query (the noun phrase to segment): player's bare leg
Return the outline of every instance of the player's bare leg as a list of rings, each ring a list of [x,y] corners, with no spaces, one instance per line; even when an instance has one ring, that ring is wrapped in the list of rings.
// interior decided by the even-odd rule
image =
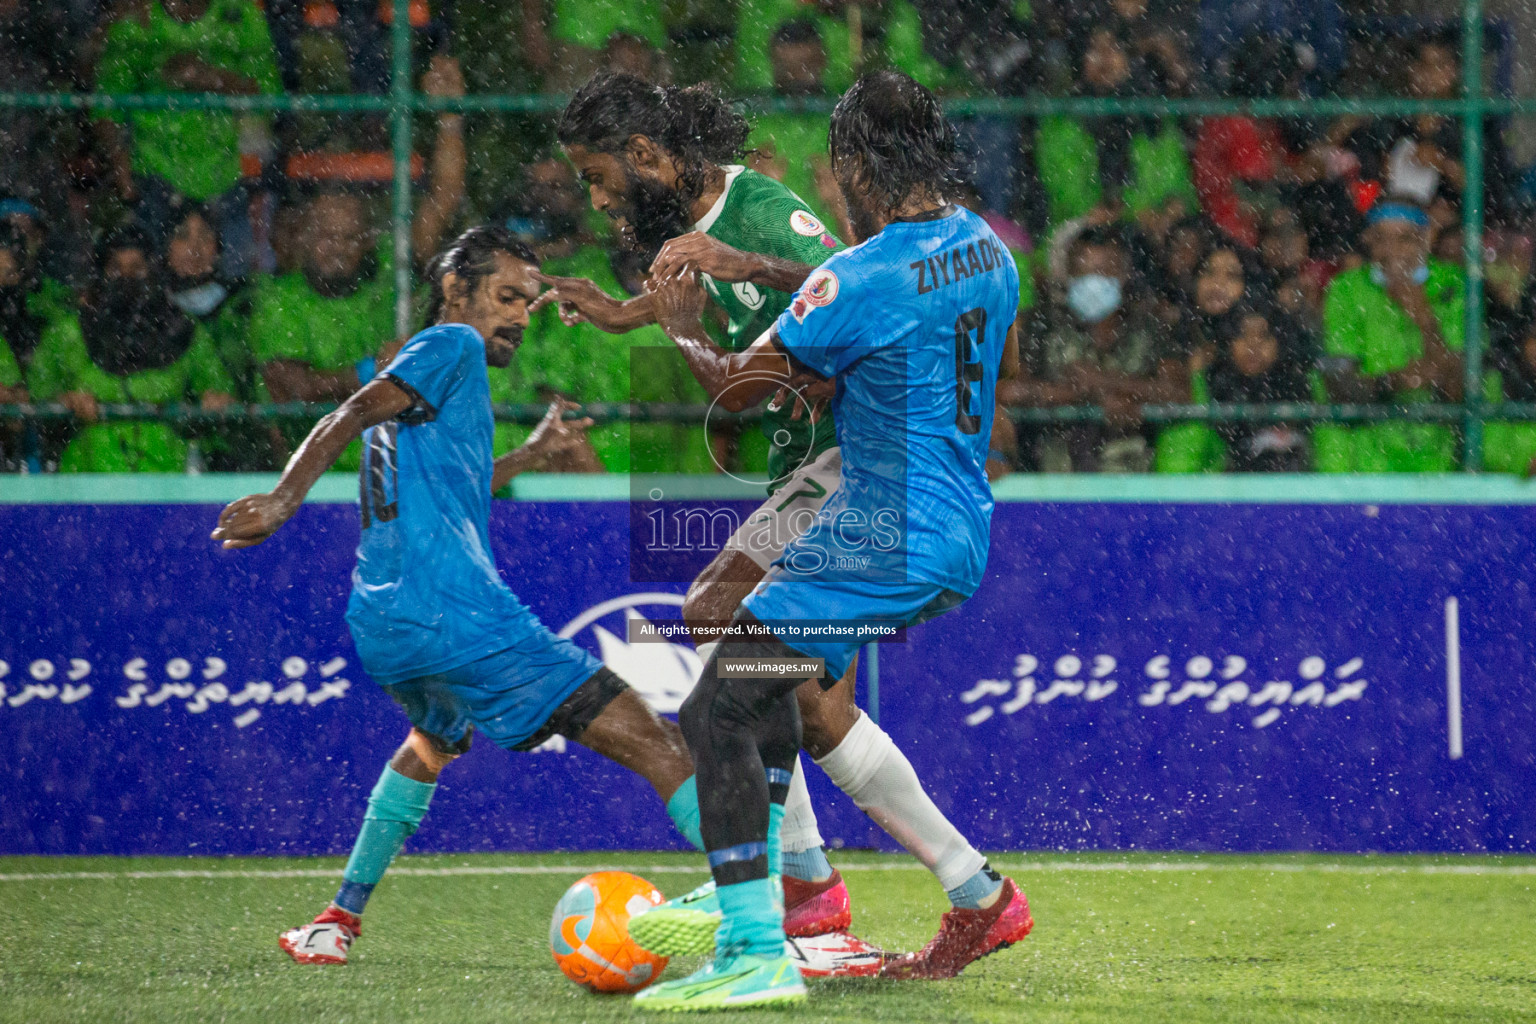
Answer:
[[[312,922],[280,935],[279,946],[297,962],[309,964],[346,964],[350,946],[361,933],[363,909],[371,892],[404,842],[419,827],[442,770],[468,748],[452,749],[414,728],[393,756],[371,795],[366,816],[336,899]],[[643,777],[669,804],[694,771],[678,725],[659,717],[630,689],[616,695],[574,740]],[[693,801],[692,833],[697,833],[696,799]],[[679,821],[679,827],[688,835],[687,824]]]
[[[680,729],[674,722],[660,717],[632,690],[625,690],[612,700],[575,740],[581,745],[642,776],[665,801],[669,801],[693,774],[693,765]]]

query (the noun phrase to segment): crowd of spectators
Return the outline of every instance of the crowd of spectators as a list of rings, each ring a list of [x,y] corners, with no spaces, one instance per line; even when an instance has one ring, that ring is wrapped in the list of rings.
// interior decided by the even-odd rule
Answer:
[[[1020,264],[1022,372],[998,391],[1007,406],[1097,408],[1052,422],[998,423],[993,455],[1020,472],[1443,471],[1460,462],[1460,428],[1447,422],[1148,422],[1145,406],[1211,403],[1359,403],[1401,406],[1462,401],[1465,298],[1461,227],[1467,181],[1461,122],[1455,116],[1323,117],[958,114],[973,188],[962,201],[987,217]],[[105,408],[121,403],[201,408],[344,400],[394,349],[396,254],[387,224],[393,173],[388,115],[382,112],[233,113],[223,109],[51,108],[0,106],[0,403],[59,402],[72,418],[0,418],[0,468],[9,471],[252,471],[278,467],[309,424],[306,420],[114,419]],[[826,110],[804,102],[838,94],[869,67],[898,67],[949,99],[1019,94],[1093,98],[1398,96],[1432,101],[1460,96],[1459,8],[1409,18],[1348,0],[410,0],[411,79],[424,94],[561,94],[604,67],[664,82],[710,81],[743,96],[754,112],[747,163],[786,182],[826,222],[847,226],[826,157]],[[391,89],[393,0],[0,0],[0,92],[385,94]],[[548,273],[587,277],[617,296],[640,289],[645,266],[620,248],[554,146],[548,111],[416,116],[411,269],[453,231],[477,221],[503,222],[536,248]],[[1536,287],[1532,287],[1532,200],[1507,121],[1489,117],[1483,135],[1487,400],[1536,401]],[[553,307],[536,316],[513,368],[492,373],[496,402],[702,401],[677,360],[641,361],[669,346],[655,328],[621,336],[562,324]],[[600,425],[560,469],[712,471],[721,458],[752,459],[751,446],[666,423]],[[1486,466],[1522,470],[1536,452],[1536,423],[1493,422],[1485,430]],[[1489,29],[1495,58],[1536,43]],[[525,432],[500,424],[498,452]]]

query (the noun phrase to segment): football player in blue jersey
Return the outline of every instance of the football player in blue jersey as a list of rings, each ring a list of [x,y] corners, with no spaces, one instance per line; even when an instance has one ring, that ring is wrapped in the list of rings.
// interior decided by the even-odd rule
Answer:
[[[820,658],[824,685],[836,681],[876,629],[909,627],[959,606],[981,583],[987,558],[992,498],[985,471],[999,373],[1017,358],[1013,326],[1020,282],[1011,256],[982,219],[947,200],[956,185],[956,136],[933,95],[906,75],[888,71],[863,76],[838,102],[828,133],[833,171],[844,194],[860,244],[830,257],[810,275],[774,326],[742,353],[726,353],[711,341],[698,320],[704,301],[691,267],[654,283],[653,308],[707,390],[744,407],[804,374],[835,381],[833,404],[843,479],[807,531],[789,544],[745,602],[682,709],[681,725],[695,762],[704,841],[723,914],[713,959],[691,977],[657,985],[636,996],[637,1006],[670,1011],[795,1003],[806,996],[803,982],[784,950],[781,901],[769,876],[783,803],[801,738],[795,690],[809,674],[753,679],[736,669]],[[900,977],[945,977],[1027,935],[1034,922],[1018,885],[988,869],[977,873],[974,905],[949,910],[936,937],[921,951],[893,960],[882,973]],[[666,920],[653,910],[630,923],[636,941]]]
[[[431,264],[433,325],[413,337],[386,368],[317,425],[292,457],[273,491],[241,498],[224,508],[212,537],[228,549],[258,545],[295,514],[312,485],[356,437],[365,439],[360,481],[361,534],[346,618],[364,668],[405,709],[413,727],[376,784],[338,894],[315,921],[282,934],[279,946],[301,963],[344,964],[372,889],[424,816],[443,767],[468,750],[474,728],[505,749],[529,750],[558,733],[642,775],[660,795],[679,830],[700,846],[692,767],[677,726],[656,716],[633,690],[591,655],[545,628],[502,581],[493,563],[488,533],[491,494],[518,473],[536,467],[581,439],[588,422],[564,420],[558,403],[521,448],[494,461],[487,366],[507,367],[528,322],[527,308],[539,291],[536,256],[502,229],[481,227],[466,232]]]

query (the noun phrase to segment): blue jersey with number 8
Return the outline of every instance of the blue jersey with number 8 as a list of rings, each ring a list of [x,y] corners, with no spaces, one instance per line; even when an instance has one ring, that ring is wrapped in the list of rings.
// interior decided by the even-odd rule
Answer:
[[[865,243],[832,256],[808,278],[774,326],[780,345],[803,367],[838,381],[832,407],[842,459],[842,482],[809,531],[789,546],[779,564],[801,575],[821,577],[844,570],[859,578],[931,583],[968,595],[979,585],[985,568],[993,501],[984,468],[990,443],[996,385],[1005,341],[1017,310],[1019,277],[1010,254],[982,218],[955,206],[919,218],[895,221]]]

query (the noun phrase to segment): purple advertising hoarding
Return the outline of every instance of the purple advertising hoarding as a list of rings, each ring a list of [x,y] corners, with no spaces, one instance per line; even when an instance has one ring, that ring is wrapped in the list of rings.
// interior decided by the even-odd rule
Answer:
[[[880,649],[880,721],[908,754],[941,807],[983,849],[1532,851],[1536,845],[1536,686],[1532,683],[1536,512],[1523,506],[1026,502],[997,505],[987,580],[971,601]],[[358,527],[355,508],[311,504],[269,543],[246,552],[221,552],[208,540],[216,505],[0,505],[0,776],[0,854],[305,854],[346,852],[377,772],[408,729],[405,718],[361,671],[342,620]],[[491,528],[498,560],[512,588],[551,626],[598,653],[662,711],[676,710],[698,668],[691,648],[625,641],[627,618],[676,619],[684,585],[630,583],[630,509],[624,502],[496,502]],[[641,781],[558,739],[534,754],[508,755],[483,742],[449,771],[412,849],[426,851],[679,848],[658,801]],[[892,846],[813,766],[808,772],[825,836],[836,845]]]

